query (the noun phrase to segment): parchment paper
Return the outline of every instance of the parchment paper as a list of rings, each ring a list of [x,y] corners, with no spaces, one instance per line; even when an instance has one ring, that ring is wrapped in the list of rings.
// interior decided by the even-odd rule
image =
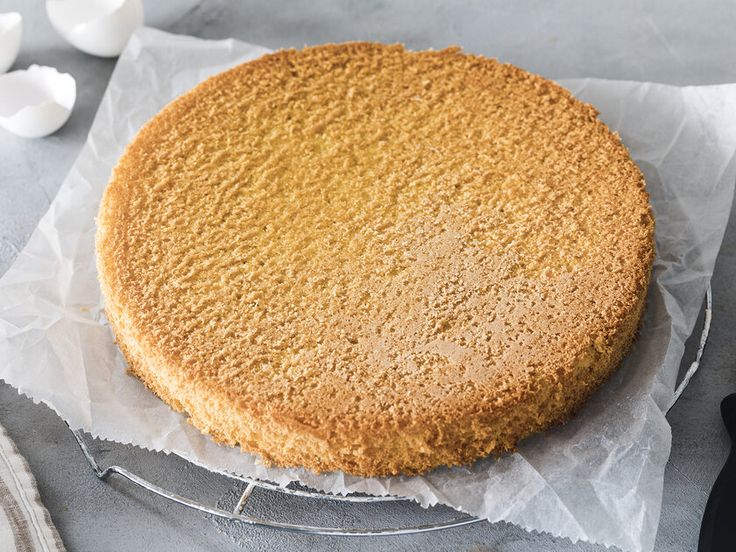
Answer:
[[[736,85],[681,88],[647,83],[573,80],[562,83],[584,100],[596,105],[605,121],[620,133],[646,177],[656,217],[658,255],[641,337],[620,370],[569,424],[524,441],[518,453],[481,461],[467,468],[439,469],[423,477],[359,478],[337,473],[317,476],[304,470],[266,468],[253,456],[214,444],[129,376],[104,319],[94,260],[94,216],[113,165],[138,128],[167,102],[210,75],[265,53],[266,49],[231,40],[214,42],[172,35],[145,28],[136,33],[118,62],[83,150],[25,249],[0,281],[0,377],[29,396],[54,408],[71,426],[111,440],[174,453],[215,471],[228,471],[285,484],[296,479],[314,488],[339,493],[352,491],[409,496],[424,505],[442,503],[493,521],[504,520],[530,529],[637,551],[652,550],[660,513],[664,467],[670,451],[670,429],[663,413],[671,402],[685,340],[692,330],[714,265],[731,206],[736,170]]]

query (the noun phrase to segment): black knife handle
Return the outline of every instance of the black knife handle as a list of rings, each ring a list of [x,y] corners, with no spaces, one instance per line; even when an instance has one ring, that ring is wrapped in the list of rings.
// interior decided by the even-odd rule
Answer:
[[[724,398],[721,404],[721,412],[723,420],[731,440],[731,450],[728,458],[713,486],[704,512],[699,539],[698,552],[733,552],[736,548],[736,392]]]

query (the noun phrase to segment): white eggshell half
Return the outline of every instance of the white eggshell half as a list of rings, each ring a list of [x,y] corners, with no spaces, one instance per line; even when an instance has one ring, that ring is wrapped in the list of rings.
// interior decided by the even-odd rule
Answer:
[[[0,126],[19,136],[33,138],[49,135],[59,129],[68,119],[76,99],[76,83],[71,75],[58,72],[55,68],[33,65],[26,70],[19,70],[0,75]]]
[[[62,37],[79,50],[100,57],[115,57],[121,53],[133,32],[142,25],[144,19],[142,0],[46,0],[46,10],[52,25]]]
[[[19,50],[22,32],[22,17],[18,12],[0,13],[0,74],[6,72],[14,63]]]

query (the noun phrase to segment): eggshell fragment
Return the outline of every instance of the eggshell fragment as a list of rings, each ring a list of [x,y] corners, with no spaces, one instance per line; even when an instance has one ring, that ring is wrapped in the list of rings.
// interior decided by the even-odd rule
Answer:
[[[100,57],[115,57],[121,53],[133,32],[143,24],[143,9],[142,0],[46,0],[46,10],[52,25],[62,37],[79,50]]]
[[[17,70],[0,76],[0,126],[17,135],[30,138],[42,137],[55,132],[68,120],[76,98],[76,84],[74,78],[51,67],[32,65],[26,70]]]
[[[6,72],[14,63],[19,50],[22,33],[22,17],[18,12],[0,13],[0,74]]]

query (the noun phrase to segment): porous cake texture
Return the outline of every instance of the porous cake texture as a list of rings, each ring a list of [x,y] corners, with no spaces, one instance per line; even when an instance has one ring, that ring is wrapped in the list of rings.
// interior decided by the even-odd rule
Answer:
[[[97,237],[98,269],[109,321],[132,372],[171,407],[185,412],[198,429],[280,466],[303,466],[318,472],[336,470],[366,476],[424,472],[437,466],[465,464],[491,453],[510,451],[523,437],[567,420],[617,367],[634,339],[642,313],[653,260],[653,220],[642,175],[616,134],[598,120],[596,110],[553,83],[508,64],[452,49],[411,53],[399,45],[348,43],[277,52],[210,78],[163,109],[137,134],[118,163],[100,206]]]

